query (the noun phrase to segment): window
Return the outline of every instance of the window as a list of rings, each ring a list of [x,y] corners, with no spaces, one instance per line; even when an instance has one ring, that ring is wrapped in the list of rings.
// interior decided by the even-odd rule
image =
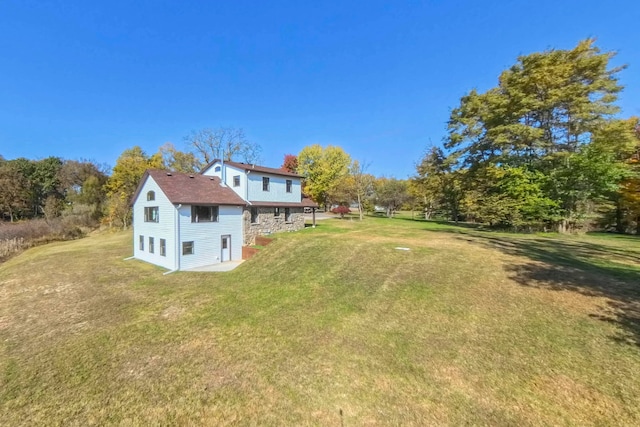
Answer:
[[[219,172],[221,171],[221,167],[220,166],[216,166],[214,169],[215,172]]]
[[[259,222],[258,209],[259,208],[253,207],[251,209],[251,222],[252,224],[256,224]]]
[[[153,237],[149,237],[149,253],[154,253],[154,239]]]
[[[291,213],[290,208],[285,208],[285,221],[287,222],[291,222]]]
[[[148,191],[147,194],[147,201],[154,201],[155,199],[155,192],[153,191]]]
[[[263,177],[262,180],[263,187],[263,191],[269,191],[269,177]]]
[[[192,241],[188,241],[190,242],[183,242],[182,245],[182,254],[185,255],[190,255],[194,254],[194,242]]]
[[[240,175],[236,175],[234,176],[233,177],[233,186],[235,187],[239,187],[240,185]]]
[[[292,191],[292,180],[286,180],[286,191],[287,193],[291,193]]]
[[[197,223],[204,222],[218,222],[218,217],[219,211],[218,206],[192,206],[191,211],[191,222]]]
[[[160,255],[162,256],[166,256],[166,239],[160,239]]]
[[[159,222],[159,208],[157,207],[145,207],[144,210],[145,219],[143,220],[146,222]]]
[[[279,217],[280,215],[280,209],[279,207],[275,207],[274,210],[274,215],[275,217]]]
[[[139,249],[140,251],[144,251],[144,237],[145,236],[141,235],[139,237]]]

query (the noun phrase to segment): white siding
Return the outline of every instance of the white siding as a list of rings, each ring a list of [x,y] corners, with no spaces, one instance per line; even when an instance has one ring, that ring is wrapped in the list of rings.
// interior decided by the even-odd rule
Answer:
[[[175,206],[171,203],[152,177],[148,176],[144,185],[133,207],[134,257],[141,260],[173,270],[175,269],[176,254],[176,250],[174,229],[176,210]],[[155,207],[156,205],[159,209],[158,222],[145,222],[144,207]],[[160,239],[166,239],[166,256],[160,256]],[[149,253],[149,237],[153,237],[155,249],[153,254]],[[147,195],[148,191],[155,191],[155,201],[147,201]],[[139,244],[140,235],[144,236],[144,249],[140,251]]]
[[[248,201],[279,202],[300,203],[301,199],[301,189],[300,178],[274,175],[252,171],[248,176]],[[270,181],[269,186],[269,191],[263,191],[263,177],[268,177]],[[286,193],[286,180],[292,180],[292,189],[291,193]]]
[[[230,188],[243,199],[246,200],[247,196],[247,175],[244,169],[240,169],[226,164],[224,166],[224,178],[222,175],[222,166],[220,162],[216,162],[209,168],[203,172],[204,175],[209,176],[217,176]],[[234,176],[240,176],[240,186],[234,188],[233,181]],[[215,172],[215,166],[221,166],[221,172]]]
[[[191,205],[184,205],[179,210],[179,221],[180,241],[178,245],[180,257],[180,270],[194,268],[219,263],[221,254],[221,235],[231,235],[231,260],[240,260],[242,256],[242,245],[243,241],[242,226],[243,210],[241,206],[219,206],[219,221],[206,223],[191,223]],[[182,242],[194,241],[194,255],[182,255]]]

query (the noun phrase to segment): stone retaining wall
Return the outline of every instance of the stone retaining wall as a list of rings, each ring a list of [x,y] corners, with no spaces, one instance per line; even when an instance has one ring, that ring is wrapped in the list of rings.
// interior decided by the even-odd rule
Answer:
[[[304,212],[303,208],[290,208],[291,218],[289,222],[285,221],[285,208],[280,208],[280,216],[274,216],[275,209],[272,207],[258,207],[258,219],[256,223],[251,223],[251,208],[245,208],[243,214],[244,231],[243,244],[248,245],[254,244],[256,236],[263,235],[269,235],[273,233],[285,231],[296,231],[304,228],[305,224]]]

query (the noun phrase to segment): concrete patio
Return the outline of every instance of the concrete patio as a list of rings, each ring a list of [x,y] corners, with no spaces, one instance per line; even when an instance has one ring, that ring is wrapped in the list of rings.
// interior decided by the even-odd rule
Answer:
[[[182,270],[189,272],[225,272],[230,271],[234,269],[244,262],[244,260],[240,260],[238,261],[229,261],[200,267],[189,269]]]

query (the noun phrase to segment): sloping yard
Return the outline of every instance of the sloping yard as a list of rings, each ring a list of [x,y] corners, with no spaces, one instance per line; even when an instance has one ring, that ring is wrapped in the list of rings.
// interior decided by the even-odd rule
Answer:
[[[363,222],[331,219],[296,233],[283,234],[260,253],[230,273],[179,273],[163,276],[161,269],[134,260],[123,261],[131,252],[130,233],[107,234],[34,248],[0,266],[0,425],[206,424],[211,425],[509,425],[640,425],[640,238],[601,235],[573,237],[501,234],[442,224],[396,219],[368,218]]]

